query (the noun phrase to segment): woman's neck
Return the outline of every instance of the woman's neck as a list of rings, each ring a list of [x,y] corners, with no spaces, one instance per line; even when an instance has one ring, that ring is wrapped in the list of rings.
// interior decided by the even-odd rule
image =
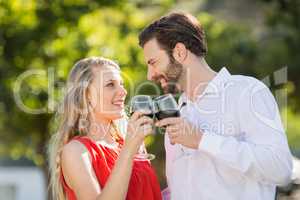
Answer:
[[[114,141],[110,133],[110,129],[112,128],[112,123],[114,123],[110,120],[111,121],[95,120],[91,120],[91,122],[88,134],[86,135],[89,137],[95,141],[95,142],[100,141],[104,141],[108,143],[114,143]]]

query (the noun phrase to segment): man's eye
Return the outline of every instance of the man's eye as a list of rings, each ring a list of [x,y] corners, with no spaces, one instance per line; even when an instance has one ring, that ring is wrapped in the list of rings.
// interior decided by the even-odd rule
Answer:
[[[115,85],[113,83],[109,83],[105,86],[111,87]]]

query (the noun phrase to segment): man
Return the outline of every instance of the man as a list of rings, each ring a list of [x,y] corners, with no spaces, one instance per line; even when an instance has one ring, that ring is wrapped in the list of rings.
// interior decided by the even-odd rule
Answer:
[[[196,18],[188,14],[180,13],[172,13],[154,22],[145,28],[139,35],[139,44],[143,49],[148,68],[147,79],[160,83],[165,93],[171,93],[182,92],[179,102],[181,109],[181,117],[164,119],[156,123],[157,126],[167,126],[165,138],[166,160],[166,174],[172,200],[218,200],[222,199],[229,200],[270,200],[275,198],[275,189],[277,185],[284,185],[291,179],[292,163],[291,155],[281,121],[277,105],[269,89],[261,82],[254,78],[238,75],[231,75],[226,68],[222,68],[218,73],[214,72],[205,61],[207,50],[204,32]]]

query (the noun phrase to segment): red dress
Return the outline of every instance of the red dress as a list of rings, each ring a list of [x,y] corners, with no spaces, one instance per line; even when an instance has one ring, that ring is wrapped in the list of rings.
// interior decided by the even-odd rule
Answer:
[[[149,161],[138,160],[134,160],[132,171],[127,194],[126,200],[162,200],[159,184],[155,173],[151,166]],[[122,139],[118,141],[120,145],[116,150],[106,146],[97,143],[86,137],[82,137],[78,136],[74,138],[74,139],[82,143],[86,147],[90,154],[92,161],[92,165],[101,188],[104,188],[105,184],[118,157],[124,140]],[[64,190],[66,194],[68,200],[77,200],[76,196],[73,190],[67,185],[62,174],[61,178]]]

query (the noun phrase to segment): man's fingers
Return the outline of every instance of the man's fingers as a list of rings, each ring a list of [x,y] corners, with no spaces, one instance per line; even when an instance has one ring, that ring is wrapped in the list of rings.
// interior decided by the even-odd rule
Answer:
[[[166,126],[179,123],[181,119],[180,117],[169,117],[171,118],[166,118],[159,121],[154,124],[159,127]]]
[[[175,132],[179,131],[179,128],[177,124],[175,125],[171,125],[167,126],[166,132],[169,133]]]
[[[174,139],[178,137],[179,136],[177,132],[173,132],[175,133],[168,133],[169,139]]]
[[[176,140],[177,142],[176,138],[170,139],[172,138],[169,138],[170,144],[174,145],[175,144],[177,143]]]

